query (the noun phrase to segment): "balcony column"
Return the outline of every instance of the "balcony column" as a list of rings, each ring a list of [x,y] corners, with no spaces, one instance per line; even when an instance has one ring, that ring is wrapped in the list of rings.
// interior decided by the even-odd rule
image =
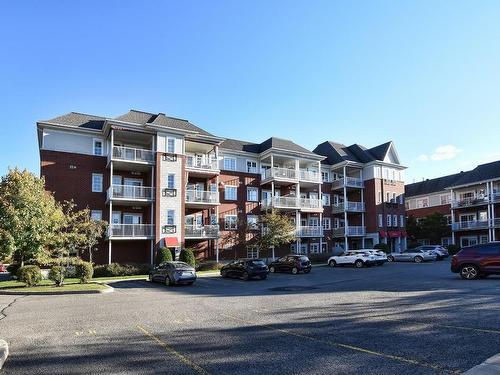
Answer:
[[[319,252],[322,253],[323,234],[322,232],[323,228],[322,218],[322,212],[320,212],[319,217],[319,221],[320,235],[319,240],[320,238],[319,247]]]
[[[154,240],[150,240],[150,264],[153,265],[154,263]]]
[[[110,186],[109,190],[110,194],[109,205],[109,219],[108,228],[109,232],[108,247],[108,264],[111,264],[112,260],[112,242],[111,238],[112,234],[112,224],[113,226],[112,219],[112,212],[113,202],[111,198],[112,198],[113,194],[113,188],[112,184],[113,178],[113,162],[111,159],[110,164]],[[113,143],[113,130],[111,130],[111,137]]]
[[[361,211],[362,227],[365,227],[365,210]],[[361,188],[361,203],[363,207],[362,208],[364,209],[364,188]],[[365,228],[365,233],[363,237],[362,238],[362,248],[365,248],[365,242],[366,230]],[[363,171],[364,170],[360,169],[360,178],[362,182],[363,180]]]
[[[296,253],[300,253],[299,252],[300,240],[299,242],[300,237],[301,219],[301,215],[300,210],[296,210],[295,212],[296,234],[297,234],[296,241]]]
[[[453,204],[454,198],[453,189],[451,189],[450,192],[451,200],[450,204],[451,210],[451,220],[452,238],[452,244],[456,245],[455,240],[455,234],[454,230],[455,222],[455,217],[454,213]]]
[[[343,169],[343,175],[344,181],[343,179],[344,184],[343,189],[343,195],[344,203],[343,201],[344,207],[343,206],[344,211],[344,232],[346,245],[347,247],[347,229],[348,225],[347,214],[346,206],[347,208],[347,198],[346,179],[346,166],[344,166]]]
[[[300,183],[297,183],[296,186],[296,197],[297,203],[296,201],[297,207],[301,208],[299,207],[301,206],[300,204],[301,200],[300,202]]]

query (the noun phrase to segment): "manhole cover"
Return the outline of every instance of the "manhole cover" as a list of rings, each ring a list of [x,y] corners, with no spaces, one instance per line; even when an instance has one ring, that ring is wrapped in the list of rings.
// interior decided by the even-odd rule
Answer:
[[[290,292],[307,291],[312,290],[319,289],[318,287],[310,286],[287,286],[285,287],[279,287],[271,288],[268,290],[275,291]]]

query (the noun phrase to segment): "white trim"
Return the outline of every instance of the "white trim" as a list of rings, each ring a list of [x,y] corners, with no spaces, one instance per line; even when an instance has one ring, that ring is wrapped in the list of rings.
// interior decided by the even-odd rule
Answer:
[[[103,189],[104,177],[102,173],[92,173],[91,186],[91,191],[93,192],[102,193],[103,191]],[[100,190],[94,190],[94,178],[96,177],[100,177]]]

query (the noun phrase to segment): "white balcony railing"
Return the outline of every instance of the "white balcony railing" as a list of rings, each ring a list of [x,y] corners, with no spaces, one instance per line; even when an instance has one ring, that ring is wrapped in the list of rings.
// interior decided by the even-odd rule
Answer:
[[[452,224],[452,229],[456,231],[459,230],[475,229],[479,229],[488,228],[488,221],[486,220],[482,221],[478,221],[474,220],[475,221],[465,221],[457,222]]]
[[[468,207],[473,206],[480,205],[484,205],[488,203],[488,199],[486,196],[482,195],[480,196],[461,199],[455,200],[454,199],[451,203],[452,208]]]
[[[320,199],[312,198],[299,198],[295,196],[280,196],[267,199],[262,201],[262,206],[265,208],[272,207],[279,208],[302,209],[322,209],[322,202]]]
[[[490,194],[490,198],[491,202],[500,202],[500,191],[495,191],[497,192],[494,192]]]
[[[300,198],[299,203],[299,207],[305,209],[322,209],[322,201],[321,199],[313,198]]]
[[[219,231],[219,225],[208,225],[202,226],[190,225],[186,225],[185,230],[185,238],[214,238],[218,237]]]
[[[119,160],[136,162],[149,163],[155,163],[155,155],[153,151],[145,149],[133,148],[129,147],[113,146],[112,155],[112,160]]]
[[[154,234],[154,225],[150,224],[111,224],[108,229],[108,237],[112,238],[115,237],[121,238],[126,237],[134,238],[143,237],[152,237]]]
[[[355,236],[364,236],[366,233],[366,227],[364,226],[348,226],[346,227],[341,227],[335,228],[332,230],[332,234],[334,237]]]
[[[266,169],[262,174],[262,178],[263,180],[270,179],[274,179],[297,180],[297,172],[295,169],[289,168],[271,167],[273,168]]]
[[[319,226],[302,226],[297,229],[296,235],[299,237],[322,237],[323,235],[323,228]]]
[[[125,185],[113,185],[107,189],[107,196],[108,200],[111,199],[137,200],[154,200],[154,188],[150,187],[139,186]]]
[[[321,183],[321,174],[316,171],[312,171],[302,170],[303,169],[299,170],[299,179],[302,181],[316,182]]]
[[[363,202],[356,202],[348,201],[346,205],[344,202],[339,203],[336,205],[332,205],[332,211],[335,213],[347,211],[350,212],[364,212],[365,210],[365,203]]]
[[[219,202],[219,193],[215,191],[203,191],[193,190],[190,190],[186,191],[186,203],[197,203],[218,204]]]
[[[206,170],[215,171],[219,169],[218,166],[217,160],[211,160],[207,158],[198,159],[196,158],[191,156],[187,156],[186,161],[186,167],[189,168],[195,169]]]
[[[349,187],[362,188],[364,187],[364,183],[362,179],[353,177],[348,177],[344,178],[341,178],[332,182],[332,189],[336,189],[344,187]]]

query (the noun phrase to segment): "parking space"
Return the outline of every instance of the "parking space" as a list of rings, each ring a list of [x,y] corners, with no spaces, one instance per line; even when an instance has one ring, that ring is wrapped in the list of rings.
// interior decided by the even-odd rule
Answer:
[[[266,280],[245,281],[215,277],[201,277],[194,286],[167,287],[142,281],[115,283],[115,293],[106,295],[70,296],[32,296],[20,298],[5,311],[6,318],[0,321],[1,334],[11,343],[12,354],[3,371],[10,374],[39,373],[93,373],[104,370],[115,373],[258,374],[304,373],[319,374],[398,373],[411,374],[458,373],[468,369],[500,351],[500,277],[492,277],[485,280],[466,281],[449,272],[449,261],[419,264],[397,263],[363,269],[316,267],[307,275],[273,274]],[[11,297],[0,297],[0,303],[6,305]]]

